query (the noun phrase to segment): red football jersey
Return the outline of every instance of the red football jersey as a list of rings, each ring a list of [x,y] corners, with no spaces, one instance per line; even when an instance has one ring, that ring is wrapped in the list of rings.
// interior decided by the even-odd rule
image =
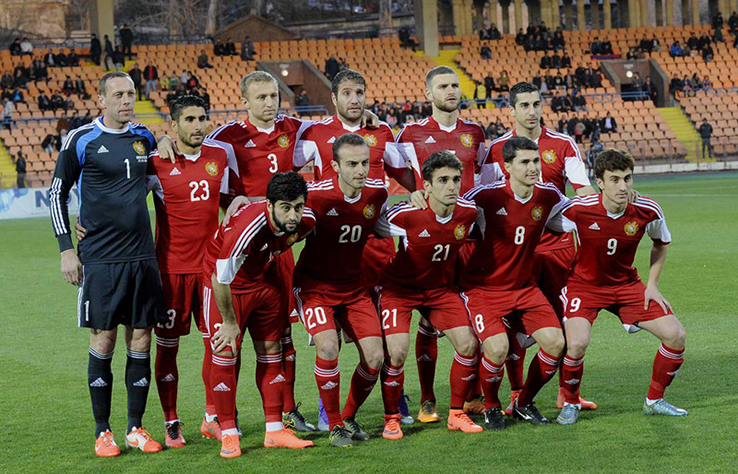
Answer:
[[[566,183],[569,182],[575,190],[585,186],[591,186],[585,165],[575,140],[568,136],[543,127],[541,134],[535,141],[539,147],[539,152],[541,159],[541,182],[553,184],[562,194],[566,194]],[[481,183],[486,184],[503,179],[509,179],[509,173],[505,170],[502,152],[503,146],[509,138],[517,134],[513,129],[492,142],[486,154],[481,163]],[[573,246],[573,237],[569,234],[557,235],[546,233],[541,240],[539,251],[555,250]]]
[[[318,281],[322,287],[327,286],[340,289],[349,288],[354,289],[363,285],[361,267],[362,255],[367,241],[383,211],[389,195],[383,180],[368,180],[360,195],[354,198],[347,198],[338,186],[338,177],[309,184],[308,204],[312,210],[317,220],[315,231],[307,237],[305,246],[300,255],[294,274],[295,286],[301,287],[309,280]]]
[[[466,199],[473,200],[480,209],[479,229],[480,233],[461,279],[461,288],[487,287],[499,290],[513,290],[535,285],[532,279],[535,249],[540,240],[550,216],[556,215],[568,200],[554,185],[543,183],[536,183],[531,196],[524,200],[515,195],[508,181],[503,181],[478,187],[464,195]]]
[[[246,119],[238,122],[232,121],[216,129],[208,135],[203,144],[202,153],[206,156],[215,145],[226,150],[232,175],[230,181],[230,187],[236,195],[243,195],[251,197],[265,197],[268,182],[275,173],[293,171],[293,157],[295,145],[301,134],[312,123],[284,115],[278,115],[271,129],[260,129],[252,124]]]
[[[464,166],[462,173],[461,192],[465,193],[475,186],[474,176],[479,170],[479,164],[484,157],[485,149],[485,135],[483,129],[476,123],[458,119],[454,127],[444,127],[430,117],[417,122],[405,125],[395,140],[401,144],[399,148],[405,160],[410,162],[416,174],[416,185],[419,190],[423,190],[422,164],[432,153],[445,150],[452,151]]]
[[[671,236],[666,224],[662,209],[656,202],[648,198],[640,197],[634,202],[629,204],[622,213],[615,215],[608,212],[602,204],[602,194],[598,194],[574,199],[567,205],[559,216],[553,218],[549,225],[553,228],[563,231],[576,231],[579,245],[573,273],[568,280],[596,286],[616,286],[639,281],[637,270],[632,266],[640,242],[646,232],[657,245],[665,245],[671,243]]]
[[[311,161],[314,162],[315,180],[329,179],[337,175],[330,164],[333,158],[332,146],[336,139],[345,133],[356,133],[363,136],[370,148],[370,168],[368,178],[379,180],[385,180],[385,169],[392,178],[407,168],[405,161],[398,151],[392,131],[388,124],[381,122],[379,128],[373,129],[359,126],[351,127],[340,121],[336,115],[312,124],[301,136],[295,148],[294,164],[296,168],[301,168]]]
[[[439,218],[430,207],[424,210],[417,208],[406,202],[398,204],[389,209],[380,219],[377,225],[377,233],[384,236],[397,236],[401,238],[398,251],[384,270],[384,281],[410,289],[428,290],[454,286],[458,255],[477,219],[477,209],[473,202],[460,197],[452,214],[444,218]]]
[[[306,207],[296,233],[288,234],[276,231],[269,221],[267,206],[267,200],[252,203],[239,209],[232,217],[227,225],[221,224],[208,244],[203,262],[204,277],[209,280],[214,273],[221,284],[230,284],[233,291],[250,289],[264,278],[271,266],[275,256],[290,249],[292,245],[306,236],[315,227],[315,218],[312,210]]]
[[[205,245],[208,239],[218,225],[220,193],[227,193],[229,176],[225,151],[218,153],[211,153],[207,158],[198,153],[192,156],[177,154],[175,163],[160,158],[158,151],[152,152],[148,160],[147,185],[154,193],[154,203],[156,211],[156,230],[155,245],[160,271],[166,274],[192,274],[201,272]]]

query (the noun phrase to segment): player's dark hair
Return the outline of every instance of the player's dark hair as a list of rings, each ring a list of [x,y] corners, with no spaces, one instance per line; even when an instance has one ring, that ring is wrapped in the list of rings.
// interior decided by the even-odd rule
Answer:
[[[366,90],[366,81],[363,75],[357,71],[350,69],[345,70],[341,71],[333,78],[331,85],[331,93],[337,95],[340,85],[344,82],[350,82],[363,85]]]
[[[439,169],[447,167],[461,172],[463,168],[462,162],[450,151],[445,150],[432,153],[423,163],[422,168],[422,173],[424,181],[432,182],[434,172]]]
[[[368,145],[365,140],[361,135],[354,133],[349,133],[342,135],[335,140],[332,146],[333,160],[340,163],[339,157],[339,153],[341,148],[345,146],[364,146],[368,148]]]
[[[538,145],[532,140],[526,137],[517,136],[513,136],[506,141],[503,147],[502,152],[505,163],[512,163],[519,150],[525,150],[538,151],[539,149]]]
[[[307,184],[300,174],[290,170],[290,172],[280,173],[275,174],[270,180],[267,187],[266,196],[269,201],[274,204],[278,201],[293,201],[302,196],[307,200],[308,192]]]
[[[178,122],[185,109],[189,107],[202,107],[207,113],[207,104],[203,99],[197,96],[189,95],[185,95],[174,99],[168,104],[170,109],[170,115],[173,121]]]
[[[431,69],[426,75],[425,81],[426,87],[430,89],[432,80],[435,76],[447,74],[452,74],[456,75],[457,73],[451,67],[447,66],[438,66]]]
[[[99,84],[99,94],[104,97],[106,94],[106,90],[107,82],[115,78],[127,78],[133,82],[129,74],[121,71],[114,71],[106,74],[100,79]],[[135,88],[135,82],[134,85]]]
[[[599,154],[595,160],[594,172],[596,178],[603,179],[605,171],[619,171],[634,170],[635,161],[630,153],[624,150],[612,149],[607,149]]]
[[[515,108],[517,101],[517,97],[519,94],[537,92],[540,99],[540,92],[538,87],[531,83],[527,82],[519,82],[513,86],[510,90],[509,95],[509,101],[510,107]]]

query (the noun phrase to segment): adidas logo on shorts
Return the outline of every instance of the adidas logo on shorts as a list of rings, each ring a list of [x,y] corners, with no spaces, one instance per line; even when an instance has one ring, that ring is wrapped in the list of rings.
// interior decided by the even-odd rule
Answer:
[[[333,208],[326,213],[327,216],[336,217],[339,215],[335,209],[336,208]]]
[[[226,384],[222,382],[217,385],[217,386],[213,388],[213,391],[231,391],[231,390]]]
[[[163,382],[172,382],[176,380],[176,379],[171,373],[160,379]]]
[[[425,229],[417,236],[422,237],[431,237],[430,233]]]
[[[133,386],[138,387],[148,387],[149,385],[149,381],[145,377],[141,379],[133,384]]]
[[[109,386],[108,385],[101,377],[98,377],[96,380],[91,383],[90,384],[91,387],[95,387],[97,388]]]
[[[424,143],[428,144],[432,144],[436,143],[435,139],[431,136],[429,136],[425,141]]]
[[[600,230],[600,228],[597,223],[595,223],[590,226],[589,225],[589,229],[594,230]]]
[[[277,377],[270,382],[270,385],[283,382],[286,380],[282,374],[279,374]]]
[[[335,388],[339,385],[338,384],[331,381],[330,381],[320,387],[322,388],[320,389],[326,390],[330,390]]]
[[[496,214],[502,216],[507,216],[508,214],[505,208],[503,207],[497,211]]]

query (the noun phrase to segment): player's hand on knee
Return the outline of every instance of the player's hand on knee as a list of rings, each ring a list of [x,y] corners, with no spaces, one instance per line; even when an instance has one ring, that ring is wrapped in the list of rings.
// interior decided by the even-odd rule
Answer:
[[[427,209],[428,205],[427,204],[427,192],[419,190],[411,193],[410,198],[410,203],[417,208],[422,209]]]
[[[82,281],[82,265],[74,249],[69,249],[61,252],[61,271],[65,281],[76,286],[80,285]]]
[[[224,214],[223,224],[226,225],[229,223],[231,217],[243,206],[248,205],[250,201],[249,201],[248,197],[244,196],[236,196],[233,200],[226,211],[225,216]]]
[[[647,311],[651,301],[653,301],[660,305],[665,314],[667,314],[672,310],[671,305],[663,296],[660,292],[657,287],[648,285],[646,289],[644,294],[645,298],[644,307]]]
[[[240,329],[236,323],[225,323],[225,321],[211,339],[214,353],[221,352],[227,349],[229,346],[233,348],[234,356],[236,352],[237,342],[241,332]]]
[[[75,229],[77,241],[82,241],[85,236],[87,231],[86,228],[82,227],[79,222],[79,218],[77,218],[77,221],[75,225]]]
[[[157,148],[161,159],[168,159],[174,164],[176,160],[176,154],[178,151],[175,143],[169,135],[165,135],[160,137],[158,141]]]

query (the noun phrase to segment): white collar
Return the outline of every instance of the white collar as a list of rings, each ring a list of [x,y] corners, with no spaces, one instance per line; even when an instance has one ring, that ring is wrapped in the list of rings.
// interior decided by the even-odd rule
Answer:
[[[357,202],[361,199],[362,193],[360,192],[356,197],[352,198],[348,197],[347,195],[343,194],[344,198],[345,201],[351,204],[353,204]]]
[[[343,122],[339,119],[337,117],[337,119],[342,125],[343,129],[344,129],[350,132],[356,132],[361,129],[361,125],[351,126]]]
[[[183,153],[184,158],[189,161],[194,162],[196,162],[199,157],[201,156],[201,152],[199,150],[196,154],[192,155],[185,154]]]
[[[130,127],[130,123],[126,124],[126,126],[121,129],[114,129],[106,127],[103,123],[103,117],[98,117],[95,121],[96,124],[103,132],[115,134],[122,134],[128,132]]]
[[[436,122],[441,130],[447,132],[451,132],[455,130],[457,126],[458,120],[459,119],[457,119],[452,126],[447,127],[436,121]]]
[[[448,215],[449,216],[443,218],[434,213],[436,219],[439,223],[444,224],[448,223],[453,217],[453,211],[452,213]]]
[[[275,130],[275,126],[274,125],[271,127],[266,129],[260,128],[256,126],[255,127],[257,130],[258,131],[263,133],[270,134]]]

